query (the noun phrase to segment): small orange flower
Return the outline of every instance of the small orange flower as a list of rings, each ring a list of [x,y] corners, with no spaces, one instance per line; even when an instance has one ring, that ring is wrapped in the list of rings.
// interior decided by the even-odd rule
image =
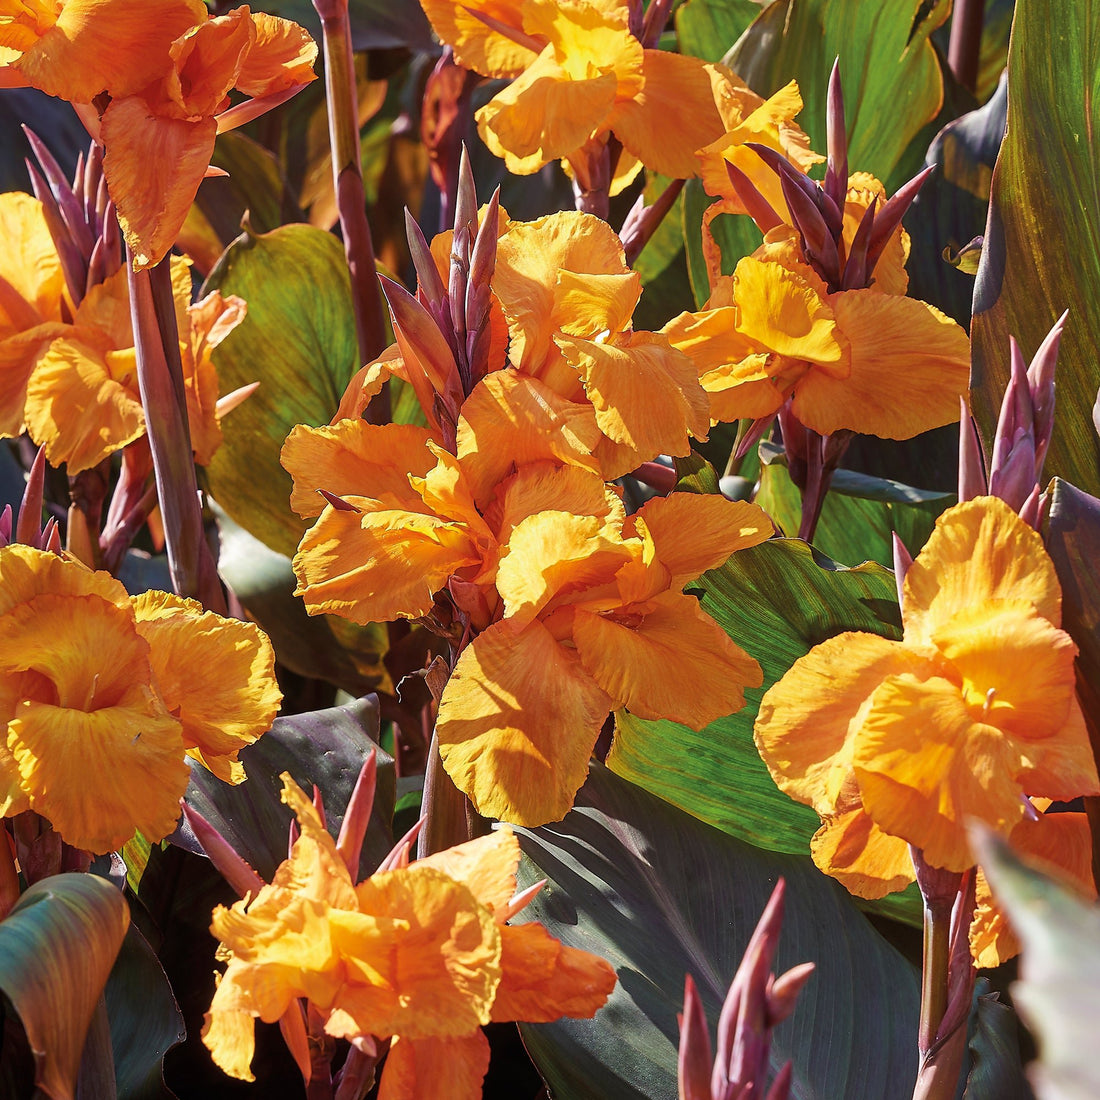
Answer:
[[[220,956],[228,961],[208,1012],[203,1038],[217,1065],[232,1076],[252,1081],[253,1019],[275,1022],[302,997],[322,1016],[326,1033],[363,1045],[373,1038],[393,1039],[381,1077],[381,1094],[393,1100],[414,1100],[446,1077],[450,1098],[478,1098],[488,1063],[488,1044],[480,1028],[491,1021],[549,1021],[563,1016],[590,1017],[604,1004],[616,981],[610,965],[595,956],[560,944],[539,924],[508,925],[530,897],[515,900],[519,845],[509,828],[414,863],[379,872],[356,886],[315,808],[285,773],[283,799],[296,813],[302,833],[272,881],[251,898],[214,912],[211,931],[222,941]]]
[[[271,726],[281,698],[273,676],[274,656],[267,639],[255,627],[202,612],[200,605],[159,592],[131,598],[116,579],[48,552],[16,544],[0,549],[0,696],[0,817],[31,809],[47,818],[68,844],[96,852],[115,850],[138,830],[149,840],[158,840],[173,829],[188,776],[185,751],[232,783],[245,778],[236,753]]]
[[[811,845],[815,863],[859,895],[874,898],[904,885],[912,876],[905,849],[908,843],[920,849],[928,865],[959,872],[973,865],[963,819],[973,815],[1007,834],[1024,820],[1028,795],[1063,800],[1100,791],[1100,785],[1075,691],[1074,642],[1060,629],[1061,595],[1055,571],[1038,535],[1000,500],[986,496],[947,510],[904,582],[904,640],[896,643],[875,635],[848,633],[830,639],[799,660],[762,700],[755,732],[757,747],[781,790],[814,807],[824,820]]]

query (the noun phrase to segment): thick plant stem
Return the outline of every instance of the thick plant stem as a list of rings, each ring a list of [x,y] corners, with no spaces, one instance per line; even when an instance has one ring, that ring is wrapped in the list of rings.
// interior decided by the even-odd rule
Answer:
[[[186,400],[168,257],[147,271],[135,272],[128,249],[127,265],[138,380],[165,534],[166,547],[173,587],[177,594],[199,599],[207,609],[226,614],[226,607],[204,531],[187,416]]]
[[[422,858],[471,839],[466,796],[458,789],[442,765],[437,734],[433,732],[428,754],[423,794],[423,810],[425,823],[418,839],[417,857]]]
[[[985,0],[955,0],[949,42],[948,63],[958,82],[972,92],[976,91],[979,66],[982,30]]]
[[[924,902],[924,935],[919,1036],[919,1048],[923,1056],[931,1047],[946,1011],[948,996],[949,965],[951,953],[951,925],[952,901],[937,898]]]
[[[361,168],[357,97],[347,0],[314,0],[314,6],[322,21],[327,106],[335,190],[350,277],[361,363],[373,361],[385,349],[385,330],[381,300],[377,283],[372,238],[366,214],[366,200]],[[388,386],[372,399],[367,411],[367,420],[377,424],[388,422],[390,415]]]

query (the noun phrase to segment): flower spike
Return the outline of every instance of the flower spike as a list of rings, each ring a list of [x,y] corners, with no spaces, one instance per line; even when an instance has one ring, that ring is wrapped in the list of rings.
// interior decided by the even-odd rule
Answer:
[[[337,850],[353,879],[357,877],[363,843],[372,811],[377,781],[377,752],[373,747],[361,769],[344,815],[337,841]]]
[[[827,163],[824,185],[825,192],[839,208],[843,208],[848,184],[848,147],[844,107],[838,57],[831,71],[828,88],[826,110],[827,146]]]

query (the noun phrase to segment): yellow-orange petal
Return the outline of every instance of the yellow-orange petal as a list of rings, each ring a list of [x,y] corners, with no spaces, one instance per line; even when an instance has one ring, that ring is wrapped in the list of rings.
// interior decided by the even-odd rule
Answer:
[[[483,1032],[479,1029],[466,1037],[411,1039],[401,1035],[392,1043],[382,1071],[378,1100],[475,1100],[482,1095],[482,1085],[489,1066],[490,1049]]]
[[[690,437],[705,440],[710,427],[709,401],[698,380],[698,374],[690,358],[672,348],[666,337],[653,333],[636,333],[600,342],[561,336],[554,337],[566,360],[574,366],[582,378],[600,430],[615,442],[629,447],[645,462],[659,454],[685,455],[690,449]]]
[[[886,438],[905,439],[958,419],[959,399],[968,394],[970,349],[966,331],[940,311],[916,299],[883,294],[873,289],[845,291],[829,297],[838,328],[850,345],[850,373],[841,379],[820,370],[809,371],[795,388],[793,412],[804,425],[824,434],[847,429]]]
[[[174,41],[170,48],[172,64],[158,90],[160,95],[146,97],[158,114],[184,119],[213,115],[219,110],[235,82],[243,57],[255,39],[255,30],[247,8],[241,7],[222,15],[204,20]]]
[[[1061,592],[1054,566],[1038,534],[999,498],[982,497],[954,506],[942,514],[923,550],[907,572],[904,589],[903,619],[907,644],[929,645],[938,629],[961,611],[995,600],[1025,600],[1056,627],[1061,623]]]
[[[3,616],[0,663],[9,676],[33,672],[35,681],[19,677],[25,697],[6,719],[6,747],[18,766],[21,786],[35,811],[47,818],[70,845],[96,852],[115,850],[138,830],[151,840],[160,839],[172,829],[179,815],[178,801],[186,787],[188,771],[183,762],[180,725],[149,686],[148,647],[135,631],[132,613],[95,595],[71,596],[45,592],[14,607]]]
[[[318,52],[316,44],[306,29],[291,21],[259,12],[252,12],[250,16],[255,32],[254,42],[243,58],[235,83],[236,88],[245,95],[256,97],[270,96],[295,86],[302,86],[316,79],[313,68]]]
[[[578,516],[593,516],[605,522],[621,522],[625,515],[621,500],[599,475],[577,466],[559,466],[546,462],[526,463],[510,478],[501,484],[496,499],[485,511],[485,519],[502,545],[507,543],[515,527],[523,520],[538,513],[550,511],[568,513]]]
[[[847,349],[839,336],[840,321],[835,317],[831,298],[827,301],[808,279],[778,263],[765,262],[753,257],[745,257],[738,263],[735,273],[735,294],[738,311],[738,331],[746,338],[761,347],[785,357],[809,361],[819,367],[823,376],[833,380],[846,378],[849,370]]]
[[[190,438],[196,464],[207,466],[223,440],[217,409],[219,383],[215,366],[209,352],[202,353],[197,358],[189,344],[180,343]]]
[[[734,643],[718,625],[700,609],[695,598],[667,591],[644,606],[640,623],[634,622],[638,614],[629,609],[622,615],[596,615],[578,608],[573,627],[573,638],[583,666],[614,702],[644,719],[668,719],[699,729],[744,707],[744,687],[759,687],[763,677],[758,663]]]
[[[400,922],[392,931],[384,976],[391,988],[375,988],[371,1018],[358,1020],[365,1033],[383,1037],[397,1034],[412,1038],[461,1037],[489,1021],[491,1006],[501,979],[501,937],[491,910],[477,900],[471,889],[436,868],[413,865],[407,869],[376,873],[356,888],[360,912]],[[349,998],[342,995],[339,1006],[353,1018],[356,1014]]]
[[[485,76],[512,78],[518,75],[539,56],[537,51],[506,35],[492,29],[478,17],[481,12],[498,23],[523,33],[523,4],[515,0],[474,0],[460,5],[448,0],[423,0],[422,7],[440,40],[453,47],[456,62]]]
[[[432,516],[397,510],[359,511],[338,510],[329,505],[303,538],[293,562],[298,582],[295,594],[302,596],[311,615],[330,611],[361,624],[424,616],[432,608],[433,597],[451,575],[468,566],[481,564],[481,556],[461,525]],[[345,497],[354,508],[365,509],[374,504],[366,498]]]
[[[441,755],[447,772],[483,815],[531,826],[562,819],[587,775],[588,761],[610,707],[610,699],[583,668],[576,656],[561,646],[538,620],[523,629],[506,619],[487,628],[462,654],[442,696],[437,724]]]
[[[606,222],[589,214],[571,211],[552,214],[532,222],[515,222],[500,239],[492,285],[508,321],[511,343],[509,349],[510,361],[527,373],[541,377],[554,389],[568,397],[569,374],[563,374],[560,354],[551,339],[556,331],[574,331],[582,322],[596,326],[575,335],[593,336],[605,329],[613,329],[610,320],[622,321],[625,302],[635,274],[627,267],[621,241]],[[585,318],[564,307],[570,287],[588,287],[589,307]],[[613,281],[591,280],[589,276],[613,276]],[[617,305],[606,300],[620,294]],[[596,289],[603,287],[603,305]]]
[[[881,829],[921,848],[929,865],[961,872],[974,864],[965,831],[965,818],[974,817],[1006,834],[1021,820],[1024,810],[1019,774],[1025,757],[1020,742],[995,727],[975,719],[956,684],[937,675],[922,681],[911,675],[890,676],[876,689],[856,737],[853,764],[864,808]]]
[[[492,1017],[494,1021],[550,1022],[563,1017],[590,1018],[605,1004],[616,983],[615,971],[607,961],[591,953],[562,945],[539,923],[528,923],[518,926],[504,926],[501,930],[503,950],[502,957],[503,977],[494,1002]]]
[[[607,124],[626,149],[649,169],[674,178],[692,177],[699,174],[700,164],[696,151],[716,140],[723,133],[723,124],[714,100],[710,67],[696,58],[660,50],[646,49],[642,65],[643,86],[639,94],[627,98],[620,97]]]
[[[423,477],[437,462],[427,444],[432,435],[427,429],[411,425],[371,425],[362,420],[348,419],[333,425],[314,428],[298,424],[286,439],[279,460],[295,480],[290,507],[303,518],[320,515],[326,502],[317,490],[322,489],[337,496],[351,494],[369,498],[391,507],[417,511],[423,508],[422,500],[409,484],[409,475]]]
[[[722,565],[735,551],[756,545],[772,537],[774,530],[771,520],[760,506],[744,501],[732,501],[721,496],[675,492],[666,497],[654,497],[628,519],[623,535],[631,536],[638,521],[643,521],[654,543],[656,558],[669,569],[672,577],[670,587],[677,590],[706,571]]]
[[[223,974],[216,976],[217,985],[210,1009],[205,1015],[201,1038],[216,1065],[229,1076],[249,1082],[256,1080],[251,1070],[251,1064],[255,1051],[255,1033],[254,1016],[250,1011],[233,1006],[232,1002],[236,999],[232,981],[222,993]]]
[[[239,751],[270,728],[283,698],[274,674],[275,655],[269,639],[255,625],[205,612],[199,602],[160,592],[146,592],[133,600],[138,632],[150,645],[150,661],[159,693],[182,724],[184,744],[190,754],[226,782],[241,782],[246,777],[237,759]]]
[[[861,806],[838,815],[826,817],[810,842],[811,854],[816,865],[825,873],[836,879],[854,895],[871,900],[905,888],[915,878],[908,842],[883,832]]]
[[[72,337],[53,341],[46,352],[40,356],[28,382],[25,415],[28,432],[37,444],[45,447],[47,457],[52,465],[66,464],[71,475],[90,468],[145,433],[145,422],[137,386],[134,353],[105,351]]]
[[[72,334],[72,326],[56,322],[48,322],[32,327],[0,341],[0,437],[14,437],[23,433],[25,426],[25,410],[27,385],[39,357],[46,352],[55,339]]]
[[[446,849],[416,861],[417,867],[433,867],[468,887],[480,903],[488,907],[499,921],[516,891],[516,876],[520,855],[519,843],[510,827],[504,825],[485,836]]]
[[[598,471],[592,452],[601,436],[591,404],[565,400],[538,380],[508,369],[490,373],[474,389],[463,405],[457,432],[457,452],[473,496],[480,503],[488,503],[501,483],[509,478],[517,468],[532,462],[552,461]]]
[[[630,550],[607,530],[599,518],[556,511],[544,511],[528,517],[515,526],[497,568],[496,587],[504,603],[506,616],[525,625],[545,610],[559,594],[583,593],[587,589],[609,583],[618,571],[631,560]]]
[[[604,332],[619,332],[629,327],[632,315],[641,294],[641,277],[637,272],[584,274],[568,271],[558,271],[554,296],[554,319],[562,333],[586,338]]]
[[[0,239],[6,241],[0,259],[0,339],[47,321],[60,321],[64,282],[59,258],[39,201],[23,191],[0,194]]]
[[[190,120],[155,115],[140,97],[113,98],[102,118],[102,137],[105,148],[103,167],[125,239],[133,253],[135,271],[157,264],[174,244],[212,157],[217,129],[213,116]]]
[[[494,154],[504,159],[509,172],[522,175],[532,174],[551,161],[566,157],[580,149],[592,134],[603,128],[615,102],[619,82],[614,71],[606,71],[585,79],[572,79],[555,58],[553,47],[548,45],[522,74],[476,113],[479,132],[484,142]]]
[[[813,807],[824,818],[846,810],[859,799],[851,769],[860,715],[885,677],[906,673],[921,676],[933,675],[936,665],[927,655],[873,634],[849,632],[831,637],[797,660],[782,678],[765,693],[760,705],[754,731],[755,744],[777,785],[790,796]]]
[[[1079,892],[1086,900],[1095,901],[1098,896],[1092,869],[1092,841],[1086,814],[1079,812],[1042,813],[1038,820],[1024,819],[1011,831],[1010,842],[1016,851],[1038,864],[1044,872]],[[1019,941],[991,893],[983,871],[979,867],[976,884],[976,910],[969,931],[970,946],[975,965],[980,968],[993,968],[1016,956],[1020,950]]]
[[[375,360],[359,369],[348,384],[330,424],[334,425],[345,419],[358,419],[363,415],[372,398],[380,391],[387,380],[393,375],[407,381],[399,348],[394,343]]]
[[[49,94],[76,103],[88,103],[105,89],[118,98],[140,91],[163,74],[169,63],[168,49],[175,38],[210,17],[202,0],[68,0],[60,6],[56,21],[23,55],[16,66],[29,83]]]

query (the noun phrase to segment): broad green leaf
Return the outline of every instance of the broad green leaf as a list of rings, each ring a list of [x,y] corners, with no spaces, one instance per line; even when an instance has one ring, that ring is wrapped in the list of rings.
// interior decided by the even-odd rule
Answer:
[[[1009,54],[1009,101],[1007,131],[993,176],[990,212],[974,298],[972,406],[987,439],[991,438],[1009,371],[1009,336],[1015,336],[1026,359],[1034,353],[1058,315],[1070,310],[1059,353],[1057,416],[1045,469],[1094,494],[1100,494],[1100,445],[1090,415],[1100,384],[1100,362],[1095,349],[1100,321],[1100,123],[1100,0],[1018,0]]]
[[[910,278],[909,294],[937,306],[964,326],[969,326],[975,282],[973,275],[966,274],[944,259],[945,248],[953,254],[984,233],[993,168],[1004,133],[1007,101],[1007,84],[1003,81],[988,103],[948,124],[937,136],[927,151],[926,163],[939,165],[939,169],[923,186],[905,222],[911,236],[911,251],[907,266]]]
[[[712,62],[719,62],[762,11],[761,5],[753,0],[689,0],[676,10],[675,20],[680,52]]]
[[[620,981],[607,1006],[593,1019],[522,1027],[525,1044],[558,1100],[665,1100],[676,1095],[677,1012],[681,1010],[685,973],[697,981],[713,1035],[723,997],[778,876],[787,882],[786,912],[774,967],[776,973],[808,960],[818,968],[801,993],[793,1016],[776,1030],[771,1055],[773,1071],[789,1057],[795,1064],[791,1096],[800,1100],[871,1100],[909,1094],[916,1071],[917,976],[915,970],[873,930],[844,891],[803,859],[764,852],[724,835],[594,764],[574,809],[561,823],[522,832],[521,886],[547,877],[549,883],[522,916],[538,920],[566,944],[602,955],[613,965]]]
[[[309,616],[301,599],[293,595],[296,583],[290,559],[264,545],[215,507],[220,536],[218,572],[251,616],[269,635],[280,663],[299,675],[326,680],[356,697],[377,689],[391,691],[392,685],[382,661],[388,643],[385,624],[361,626],[333,615]]]
[[[329,422],[359,362],[347,271],[342,245],[333,235],[305,225],[289,225],[261,235],[246,232],[229,246],[204,286],[203,294],[215,289],[244,298],[248,306],[247,317],[213,353],[222,393],[259,380],[260,387],[223,422],[224,440],[207,471],[212,495],[236,523],[275,551],[292,556],[307,525],[289,510],[292,480],[279,463],[280,450],[291,429],[301,422],[315,427]]]
[[[916,489],[898,482],[845,470],[838,470],[826,498],[813,543],[818,550],[844,565],[853,566],[869,560],[890,568],[893,561],[892,534],[896,532],[914,557],[927,540],[940,513],[955,502],[954,495],[935,491]],[[788,536],[797,535],[801,517],[801,494],[790,478],[784,453],[772,445],[761,444],[760,488],[756,500]]]
[[[944,95],[940,65],[928,36],[947,19],[951,6],[949,0],[885,0],[874,3],[839,3],[831,0],[775,0],[748,29],[727,56],[727,63],[760,95],[769,96],[796,78],[806,107],[795,121],[810,135],[812,147],[823,154],[826,148],[825,107],[829,74],[835,59],[839,57],[850,143],[849,171],[867,171],[885,181],[917,133],[938,114]]]
[[[1004,910],[1021,942],[1020,979],[1011,989],[1019,1013],[1038,1041],[1039,1059],[1029,1067],[1028,1074],[1039,1100],[1094,1100],[1100,1093],[1100,1065],[1095,1058],[1095,1029],[1100,1000],[1100,907],[1086,903],[1064,886],[1036,870],[1014,854],[1006,842],[984,829],[975,849],[999,906]]]
[[[40,880],[25,891],[0,926],[0,991],[14,1006],[34,1056],[37,1086],[52,1100],[68,1100],[72,1097],[89,1022],[124,938],[131,917],[121,892],[104,879],[89,874],[67,873]]]
[[[115,1075],[118,1100],[170,1100],[172,1095],[165,1087],[163,1077],[163,1060],[166,1052],[186,1039],[183,1019],[166,976],[152,948],[135,925],[130,926],[104,990],[114,1052]]]
[[[607,762],[610,769],[735,837],[773,851],[804,854],[820,820],[815,812],[778,791],[753,743],[753,726],[761,696],[801,657],[815,645],[844,630],[867,630],[893,639],[901,636],[894,575],[875,563],[849,570],[814,552],[805,543],[794,539],[777,539],[736,553],[727,564],[704,575],[687,590],[699,593],[702,608],[762,665],[764,687],[746,691],[747,706],[698,732],[669,721],[644,721],[624,711],[616,715],[616,735]]]
[[[393,760],[376,745],[379,724],[377,699],[368,697],[341,707],[277,718],[272,729],[239,754],[250,778],[238,787],[227,785],[199,766],[193,767],[185,801],[209,821],[267,882],[280,862],[286,858],[290,810],[281,802],[281,773],[287,771],[307,794],[316,786],[323,796],[328,827],[336,835],[360,769],[372,747],[378,752],[378,782],[374,808],[363,849],[362,865],[369,874],[392,847],[391,824],[394,802]],[[202,849],[183,823],[171,841],[199,854]]]

